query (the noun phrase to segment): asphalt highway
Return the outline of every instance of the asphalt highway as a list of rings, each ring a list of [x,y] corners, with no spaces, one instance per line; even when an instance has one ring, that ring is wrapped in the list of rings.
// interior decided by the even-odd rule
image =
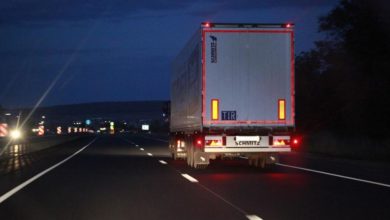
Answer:
[[[282,155],[280,162],[277,166],[263,170],[249,167],[245,158],[213,161],[208,168],[199,170],[188,168],[183,160],[173,161],[169,156],[166,139],[162,136],[139,135],[85,137],[56,147],[28,154],[18,154],[0,161],[0,219],[190,219],[345,219],[390,219],[390,164],[347,160],[294,152]]]

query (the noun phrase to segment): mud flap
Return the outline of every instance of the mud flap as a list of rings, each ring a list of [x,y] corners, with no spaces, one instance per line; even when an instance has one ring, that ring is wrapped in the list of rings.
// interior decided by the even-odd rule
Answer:
[[[204,168],[208,166],[210,162],[210,158],[208,154],[204,152],[203,152],[198,151],[194,152],[194,167],[197,168]]]

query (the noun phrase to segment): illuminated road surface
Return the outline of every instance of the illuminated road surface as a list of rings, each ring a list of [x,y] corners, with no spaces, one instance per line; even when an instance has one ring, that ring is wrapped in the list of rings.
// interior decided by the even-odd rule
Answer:
[[[186,167],[184,161],[171,161],[164,137],[134,136],[113,137],[104,136],[96,139],[92,137],[38,152],[25,155],[16,155],[14,159],[0,160],[0,219],[390,219],[390,171],[390,164],[368,163],[356,162],[295,153],[282,156],[280,165],[272,169],[262,170],[248,167],[245,159],[215,161],[205,170],[196,170]]]

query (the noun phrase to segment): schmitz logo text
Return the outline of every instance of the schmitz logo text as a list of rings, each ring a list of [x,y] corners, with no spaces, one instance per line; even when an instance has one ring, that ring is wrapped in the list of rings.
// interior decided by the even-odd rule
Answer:
[[[216,37],[211,35],[210,38],[211,38],[211,42],[210,47],[211,45],[211,63],[217,63],[217,39]]]
[[[236,136],[234,139],[236,145],[239,146],[245,145],[248,146],[256,146],[260,145],[261,137],[259,136]]]

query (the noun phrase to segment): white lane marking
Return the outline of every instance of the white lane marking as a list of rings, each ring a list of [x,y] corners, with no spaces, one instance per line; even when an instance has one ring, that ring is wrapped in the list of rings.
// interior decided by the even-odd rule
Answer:
[[[128,143],[134,145],[138,147],[138,145],[131,141],[126,139],[127,138],[123,138],[121,139]]]
[[[264,220],[256,215],[246,215],[246,217],[250,220]]]
[[[200,183],[196,184],[201,187],[205,190],[212,194],[216,197],[218,198],[235,209],[236,210],[243,214],[243,215],[248,216],[248,212],[247,214],[244,210],[230,202],[224,198],[220,195],[216,193],[210,189]]]
[[[136,144],[135,146],[138,147],[140,146]]]
[[[187,174],[181,174],[182,176],[191,182],[198,182],[198,180]]]
[[[147,153],[148,156],[153,156],[153,154],[151,153]]]
[[[210,193],[224,202],[236,210],[241,213],[245,216],[256,216],[254,215],[250,215],[242,209],[239,207],[230,202],[224,198],[220,195],[216,193],[210,189],[200,183],[199,182],[198,180],[189,175],[184,173],[180,173],[181,172],[173,168],[175,171],[179,173],[185,178],[191,182],[197,183],[197,186],[199,186],[205,190],[206,191]],[[260,220],[262,219],[260,218],[259,218]]]
[[[170,142],[168,140],[160,139],[161,138],[150,137],[140,136],[147,139],[155,140],[167,143]]]
[[[0,197],[0,204],[4,202],[5,200],[9,198],[22,189],[31,183],[38,179],[52,170],[56,168],[72,158],[81,152],[86,148],[96,141],[97,137],[94,139],[89,143],[71,155],[58,163],[50,167],[34,176],[24,182],[6,193]]]
[[[239,158],[244,159],[248,159],[248,157],[243,156],[239,156]]]
[[[144,148],[140,148],[141,151],[144,151]]]
[[[159,160],[160,163],[166,165],[168,163],[163,160]]]
[[[322,174],[345,179],[352,180],[360,182],[372,184],[386,187],[390,188],[390,184],[387,184],[373,181],[356,178],[342,175],[332,173],[321,171],[311,169],[295,166],[280,163],[276,163],[276,165],[277,165],[290,168],[302,170],[306,171],[311,172]]]

